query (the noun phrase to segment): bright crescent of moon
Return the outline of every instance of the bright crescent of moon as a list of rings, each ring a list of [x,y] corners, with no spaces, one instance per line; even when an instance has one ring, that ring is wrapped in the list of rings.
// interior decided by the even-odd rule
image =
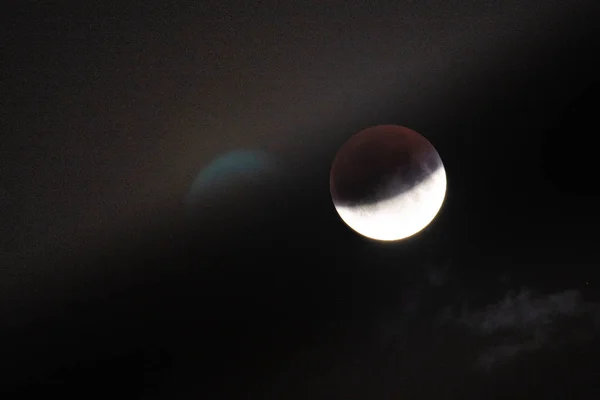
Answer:
[[[365,205],[353,208],[340,206],[336,206],[336,210],[343,221],[351,228],[358,233],[369,238],[382,241],[393,241],[410,237],[424,229],[437,215],[444,201],[447,185],[445,169],[440,167],[424,181],[408,192],[390,199],[384,200],[372,205]]]
[[[434,146],[425,138],[409,128],[391,125],[381,125],[365,129],[348,140],[338,153],[332,167],[330,175],[330,189],[335,209],[345,224],[362,236],[381,241],[394,241],[404,239],[414,235],[428,226],[440,211],[446,195],[447,184],[445,168]]]

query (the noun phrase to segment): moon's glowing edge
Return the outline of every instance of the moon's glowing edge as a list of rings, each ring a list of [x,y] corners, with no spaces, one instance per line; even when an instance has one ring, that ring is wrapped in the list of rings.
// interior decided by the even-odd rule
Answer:
[[[334,205],[341,219],[352,229],[363,236],[380,241],[395,241],[407,238],[420,232],[430,224],[440,211],[446,195],[447,182],[445,168],[441,166],[425,180],[408,192],[386,200],[381,201],[375,204],[352,207],[346,207]]]

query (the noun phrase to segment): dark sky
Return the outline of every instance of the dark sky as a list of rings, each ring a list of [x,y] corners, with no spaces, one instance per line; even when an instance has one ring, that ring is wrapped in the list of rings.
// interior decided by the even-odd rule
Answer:
[[[596,146],[600,39],[597,25],[598,1],[298,2],[297,6],[223,0],[174,5],[137,1],[66,7],[25,1],[0,17],[1,76],[0,207],[0,389],[20,399],[34,394],[62,394],[63,398],[218,399],[597,399],[600,394],[600,317]],[[448,176],[448,195],[439,216],[424,232],[400,243],[378,243],[359,237],[339,220],[329,197],[329,169],[337,150],[353,133],[378,124],[400,124],[422,133],[438,149]],[[181,208],[197,174],[217,156],[239,149],[258,150],[269,157],[268,169],[254,180],[238,182],[199,205],[193,218]]]

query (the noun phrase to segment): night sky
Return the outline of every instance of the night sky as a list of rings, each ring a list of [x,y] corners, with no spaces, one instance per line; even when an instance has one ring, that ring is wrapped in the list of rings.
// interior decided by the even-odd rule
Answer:
[[[0,183],[0,388],[2,399],[57,394],[67,398],[190,399],[600,399],[600,278],[597,144],[600,47],[598,0],[546,1],[299,2],[295,5],[223,0],[178,4],[129,1],[65,7],[27,0],[0,14]],[[367,127],[384,124],[402,125],[421,133],[436,147],[447,171],[448,193],[439,215],[426,230],[404,241],[384,244],[358,236],[337,216],[329,193],[329,171],[337,150],[348,138]]]

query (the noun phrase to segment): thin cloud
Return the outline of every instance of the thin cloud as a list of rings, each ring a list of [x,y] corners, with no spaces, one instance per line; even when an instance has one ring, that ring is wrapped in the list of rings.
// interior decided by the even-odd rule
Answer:
[[[573,290],[547,295],[535,295],[531,290],[525,289],[518,292],[511,292],[499,301],[479,309],[471,310],[464,308],[454,320],[457,325],[484,339],[487,345],[475,362],[478,366],[488,370],[500,362],[505,362],[516,357],[520,354],[537,351],[544,348],[557,347],[581,340],[585,340],[592,337],[590,331],[598,328],[599,305],[584,301],[579,291]],[[452,320],[447,309],[442,318],[446,321]],[[581,324],[585,320],[588,324]]]
[[[589,306],[582,300],[579,292],[572,290],[537,298],[530,290],[524,290],[517,293],[510,293],[497,303],[489,305],[481,310],[477,310],[470,312],[463,312],[459,322],[480,333],[489,334],[507,330],[516,331],[527,331],[550,325],[560,318],[578,316],[590,311]]]
[[[500,362],[504,362],[517,356],[525,352],[532,352],[541,349],[542,345],[538,342],[530,341],[528,342],[511,344],[495,346],[490,348],[485,351],[477,358],[476,365],[482,369],[489,370]]]
[[[489,282],[489,288],[500,295],[498,300],[479,306],[468,306],[473,291],[452,273],[449,266],[437,266],[427,265],[413,281],[405,282],[405,287],[399,290],[398,303],[382,314],[376,329],[380,343],[398,350],[405,350],[432,340],[428,346],[439,346],[442,353],[452,352],[452,348],[465,350],[451,356],[454,361],[461,360],[478,369],[487,370],[529,354],[548,351],[561,351],[571,346],[592,342],[600,330],[600,304],[585,300],[580,290],[568,290],[547,294],[528,288],[509,290],[515,283],[511,277],[505,275]]]

